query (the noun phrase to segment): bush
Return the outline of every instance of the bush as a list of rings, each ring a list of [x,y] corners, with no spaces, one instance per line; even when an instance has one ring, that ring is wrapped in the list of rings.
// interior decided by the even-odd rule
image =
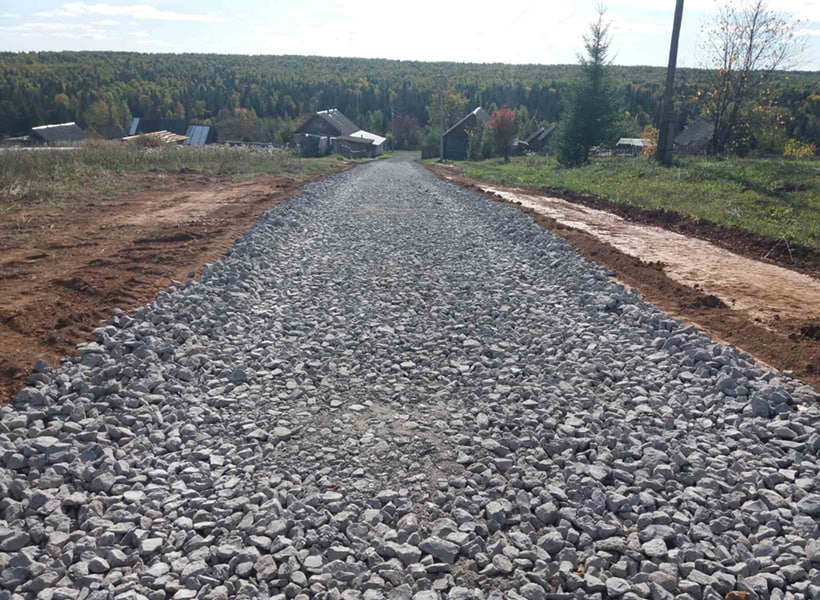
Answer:
[[[144,148],[158,148],[165,145],[165,142],[164,142],[156,136],[140,135],[135,139],[128,141],[131,143]]]
[[[788,139],[786,142],[783,157],[800,159],[811,158],[817,154],[817,146],[813,144],[807,143],[794,139]]]

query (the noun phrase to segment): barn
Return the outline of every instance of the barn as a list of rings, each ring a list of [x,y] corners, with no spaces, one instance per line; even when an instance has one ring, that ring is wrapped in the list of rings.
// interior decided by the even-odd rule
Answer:
[[[557,128],[557,123],[552,123],[538,129],[534,133],[524,140],[528,146],[528,150],[534,152],[545,155],[549,155],[549,147],[550,139]]]
[[[28,137],[30,143],[51,145],[60,144],[79,143],[84,141],[86,137],[84,131],[73,122],[59,124],[47,125],[32,128]]]
[[[443,158],[449,160],[467,160],[469,153],[469,139],[468,130],[475,127],[485,127],[490,120],[490,116],[483,108],[479,106],[464,117],[443,134]]]
[[[294,141],[299,148],[302,155],[309,156],[325,155],[331,152],[340,153],[350,157],[372,157],[382,154],[385,148],[386,138],[377,135],[363,130],[349,119],[339,109],[334,108],[316,112],[294,131]]]

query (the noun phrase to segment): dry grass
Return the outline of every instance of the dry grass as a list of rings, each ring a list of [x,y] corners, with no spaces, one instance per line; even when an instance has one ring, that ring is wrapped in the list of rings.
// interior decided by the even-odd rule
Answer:
[[[301,158],[282,150],[267,151],[219,146],[195,147],[168,145],[157,148],[111,141],[93,141],[76,150],[9,150],[0,152],[0,214],[43,207],[61,207],[90,193],[116,194],[127,189],[126,175],[143,173],[148,174],[198,173],[228,177],[246,177],[264,174],[299,176],[324,171],[331,173],[339,170],[346,163],[338,157]]]

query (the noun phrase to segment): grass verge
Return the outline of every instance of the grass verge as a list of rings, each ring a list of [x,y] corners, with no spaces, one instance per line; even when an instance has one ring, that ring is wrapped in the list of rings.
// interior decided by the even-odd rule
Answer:
[[[227,178],[242,178],[260,175],[280,175],[300,178],[325,173],[329,174],[341,170],[350,162],[339,156],[316,158],[301,158],[284,151],[268,152],[252,149],[217,146],[195,147],[168,145],[157,148],[147,148],[120,142],[91,142],[76,150],[40,150],[36,151],[12,150],[0,152],[0,213],[43,208],[65,207],[69,203],[87,196],[100,194],[113,195],[129,190],[132,182],[126,177],[133,174],[162,174],[197,173]]]
[[[733,158],[719,161],[700,158],[686,158],[675,168],[665,168],[644,157],[596,157],[589,165],[572,169],[562,168],[553,157],[514,157],[507,165],[500,160],[456,163],[458,169],[467,177],[485,182],[530,188],[547,188],[551,191],[590,194],[616,203],[648,210],[664,210],[748,231],[772,239],[784,239],[813,248],[820,248],[820,162],[811,160]]]

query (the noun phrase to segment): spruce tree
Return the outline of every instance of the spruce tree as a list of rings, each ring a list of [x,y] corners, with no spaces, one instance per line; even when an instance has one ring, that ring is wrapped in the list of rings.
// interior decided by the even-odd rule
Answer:
[[[579,56],[581,75],[574,83],[565,105],[558,136],[558,161],[567,166],[579,166],[587,162],[591,148],[611,139],[619,114],[616,92],[610,73],[609,49],[611,41],[609,35],[609,23],[604,18],[605,10],[599,6],[597,20],[590,25],[590,33],[584,36],[586,56]]]

